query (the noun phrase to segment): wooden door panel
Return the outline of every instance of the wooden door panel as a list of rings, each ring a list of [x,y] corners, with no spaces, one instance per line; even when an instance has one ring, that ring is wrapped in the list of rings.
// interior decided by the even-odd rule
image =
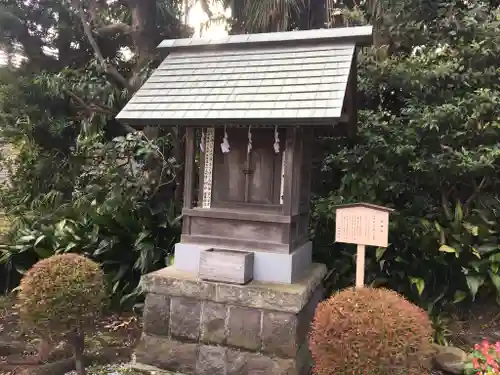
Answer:
[[[249,202],[254,203],[262,203],[273,204],[273,189],[274,181],[273,177],[274,167],[274,160],[275,158],[273,149],[266,149],[262,147],[252,149],[250,168],[252,172],[250,175],[249,198]]]
[[[263,129],[252,129],[252,151],[247,165],[248,128],[232,128],[227,130],[231,149],[229,153],[223,154],[220,148],[223,136],[223,129],[216,129],[214,157],[214,178],[213,203],[227,203],[234,202],[252,204],[262,204],[279,205],[279,185],[281,181],[281,166],[282,152],[275,154],[273,146],[274,140],[274,130],[269,128]],[[280,137],[284,141],[284,133],[280,132]]]

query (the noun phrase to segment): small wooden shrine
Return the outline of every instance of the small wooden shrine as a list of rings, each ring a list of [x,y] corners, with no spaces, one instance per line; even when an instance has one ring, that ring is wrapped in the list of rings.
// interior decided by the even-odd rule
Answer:
[[[318,129],[336,129],[341,126],[355,127],[356,61],[358,47],[372,44],[372,26],[227,36],[221,39],[184,39],[163,41],[158,47],[169,55],[117,116],[118,120],[133,126],[178,126],[186,129],[185,179],[182,238],[175,248],[174,265],[145,276],[143,281],[147,294],[144,316],[144,334],[137,352],[138,362],[170,371],[199,375],[274,374],[307,374],[309,370],[307,332],[316,306],[322,296],[321,282],[326,267],[312,263],[308,229],[311,193],[311,157]]]
[[[229,36],[222,39],[191,39],[165,40],[158,48],[168,53],[165,60],[119,114],[116,118],[133,126],[180,126],[186,128],[186,148],[182,243],[177,245],[174,258],[177,268],[197,273],[201,251],[214,248],[255,253],[254,278],[258,280],[290,283],[300,278],[302,273],[311,263],[311,245],[308,238],[311,156],[317,129],[355,125],[356,62],[357,46],[371,43],[372,27],[358,27]]]

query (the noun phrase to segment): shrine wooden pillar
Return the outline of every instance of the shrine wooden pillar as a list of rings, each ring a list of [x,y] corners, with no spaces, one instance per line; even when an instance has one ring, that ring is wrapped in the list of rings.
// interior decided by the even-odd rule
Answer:
[[[185,134],[186,139],[185,144],[185,151],[184,174],[184,183],[183,204],[183,208],[189,209],[193,207],[193,195],[194,183],[195,151],[195,147],[194,128],[187,128]]]

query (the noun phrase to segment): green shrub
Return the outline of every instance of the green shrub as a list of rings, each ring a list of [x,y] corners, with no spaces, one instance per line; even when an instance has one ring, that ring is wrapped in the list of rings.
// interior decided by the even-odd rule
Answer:
[[[26,273],[21,282],[19,295],[20,315],[22,322],[31,328],[44,334],[64,334],[77,330],[82,330],[93,323],[102,310],[105,299],[105,291],[104,276],[99,265],[91,260],[76,254],[65,254],[50,257],[37,263]]]
[[[310,338],[310,347],[315,363],[315,373],[319,375],[348,374],[365,375],[419,374],[425,374],[428,362],[428,357],[431,352],[432,332],[431,322],[425,311],[411,303],[395,292],[387,289],[369,287],[357,289],[350,288],[340,291],[327,300],[318,305],[312,327]]]
[[[19,296],[20,316],[22,323],[45,337],[60,337],[66,340],[72,346],[77,371],[79,375],[86,375],[83,359],[84,343],[84,331],[92,326],[102,311],[106,297],[104,275],[99,265],[92,260],[76,254],[65,254],[50,257],[35,264],[25,275],[21,280]]]

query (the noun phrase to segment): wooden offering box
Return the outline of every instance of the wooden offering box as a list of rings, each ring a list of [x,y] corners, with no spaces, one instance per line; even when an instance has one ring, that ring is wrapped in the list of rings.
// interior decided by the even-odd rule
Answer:
[[[201,252],[200,256],[199,277],[205,280],[216,281],[239,284],[245,284],[252,280],[253,274],[254,253],[248,252],[237,251],[217,249],[210,249]]]

